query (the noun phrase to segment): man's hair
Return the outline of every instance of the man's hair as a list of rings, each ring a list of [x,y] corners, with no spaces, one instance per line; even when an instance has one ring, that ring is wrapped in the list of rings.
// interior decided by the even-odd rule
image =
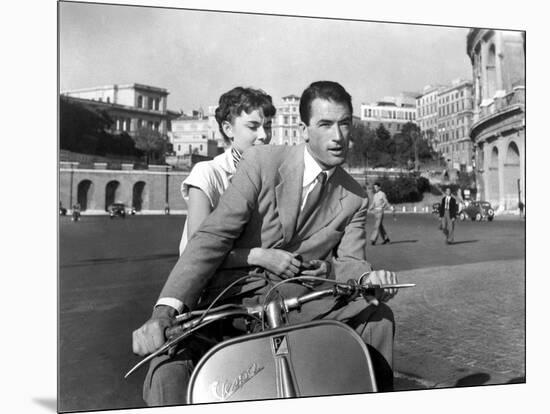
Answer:
[[[381,187],[380,183],[379,182],[375,182],[374,185],[375,186]]]
[[[222,123],[226,121],[232,124],[235,118],[239,116],[244,111],[248,114],[257,109],[261,109],[265,117],[272,117],[276,114],[276,109],[273,104],[271,96],[267,94],[261,89],[257,89],[241,87],[236,87],[225,93],[220,96],[218,107],[215,112],[215,117],[219,127],[219,130],[223,137],[226,143],[230,143],[231,139],[227,137],[223,130]]]
[[[319,81],[313,83],[307,88],[304,90],[300,99],[299,109],[301,121],[309,126],[311,115],[311,105],[314,100],[318,98],[331,101],[342,104],[346,104],[349,108],[351,113],[353,113],[353,109],[350,95],[339,83],[330,81]]]

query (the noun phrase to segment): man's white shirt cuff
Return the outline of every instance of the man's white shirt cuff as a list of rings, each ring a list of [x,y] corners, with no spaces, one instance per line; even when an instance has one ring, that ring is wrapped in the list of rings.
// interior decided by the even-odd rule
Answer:
[[[184,306],[183,302],[175,298],[164,297],[166,298],[161,298],[156,302],[155,307],[161,305],[169,306],[175,309],[176,309],[177,313],[180,314],[182,313]]]

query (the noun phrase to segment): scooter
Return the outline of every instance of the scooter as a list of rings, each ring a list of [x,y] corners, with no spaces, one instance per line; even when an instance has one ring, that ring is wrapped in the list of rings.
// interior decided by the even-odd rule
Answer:
[[[202,328],[216,321],[231,318],[244,318],[249,321],[259,323],[261,331],[226,340],[213,347],[199,361],[192,374],[187,391],[187,400],[189,404],[267,399],[377,392],[377,384],[369,351],[361,337],[352,329],[343,323],[331,320],[320,320],[292,325],[288,320],[288,313],[301,310],[302,305],[329,296],[348,301],[370,298],[372,304],[375,288],[403,288],[416,286],[414,284],[360,285],[354,279],[344,283],[311,276],[298,276],[275,284],[266,294],[262,305],[251,307],[231,304],[213,307],[222,295],[245,277],[230,284],[212,303],[208,309],[188,312],[176,317],[176,324],[166,329],[165,334],[168,340],[162,347],[141,361],[128,372],[125,377],[158,355],[173,352],[176,346]],[[281,283],[304,282],[309,284],[310,292],[298,297],[273,298]],[[311,287],[311,283],[321,282],[330,283],[333,287],[317,290]]]

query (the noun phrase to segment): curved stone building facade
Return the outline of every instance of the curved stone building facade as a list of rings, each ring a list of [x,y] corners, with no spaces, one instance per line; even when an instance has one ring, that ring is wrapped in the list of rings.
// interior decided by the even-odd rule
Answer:
[[[525,33],[516,31],[501,31],[486,29],[471,29],[467,37],[467,52],[472,62],[474,89],[474,113],[470,136],[474,143],[476,178],[478,190],[478,199],[489,200],[498,211],[513,210],[517,209],[519,200],[525,201]]]

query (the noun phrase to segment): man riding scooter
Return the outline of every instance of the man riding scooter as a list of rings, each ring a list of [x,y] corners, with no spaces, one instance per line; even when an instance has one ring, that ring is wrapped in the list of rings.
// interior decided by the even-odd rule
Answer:
[[[146,355],[161,347],[166,340],[164,330],[173,324],[176,315],[208,304],[225,287],[245,275],[264,273],[274,282],[302,274],[346,281],[370,271],[361,281],[373,285],[393,284],[397,282],[395,273],[383,270],[373,271],[365,256],[365,221],[368,201],[362,187],[341,168],[347,156],[352,120],[352,98],[339,83],[323,81],[311,84],[303,93],[300,102],[301,131],[305,144],[297,146],[273,146],[255,147],[246,151],[231,184],[221,198],[217,208],[209,215],[189,242],[168,278],[153,311],[152,317],[133,333],[133,349],[136,354]],[[396,289],[377,289],[374,296],[380,302],[378,306],[369,305],[366,301],[355,301],[342,308],[331,299],[316,302],[315,306],[305,307],[294,322],[319,318],[334,319],[348,323],[370,347],[379,380],[379,390],[392,390],[392,372],[394,319],[390,308],[384,303],[396,294]],[[151,406],[187,403],[184,392],[195,364],[217,338],[210,338],[178,350],[173,356],[159,356],[152,361],[144,385],[144,400]],[[256,247],[273,249],[289,255],[285,269],[277,276],[259,268],[226,269],[222,264],[232,249],[252,249]],[[271,285],[258,279],[237,284],[229,293],[228,303],[259,304]],[[284,286],[293,294],[309,291],[307,286],[289,283]],[[301,271],[302,263],[307,263],[309,269]]]

